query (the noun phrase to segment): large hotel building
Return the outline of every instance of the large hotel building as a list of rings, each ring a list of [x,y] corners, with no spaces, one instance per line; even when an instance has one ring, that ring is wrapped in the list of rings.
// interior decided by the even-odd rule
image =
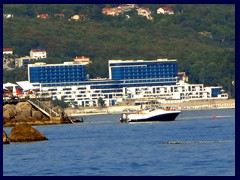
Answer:
[[[152,99],[162,101],[167,99],[178,100],[190,100],[218,98],[228,98],[227,94],[223,92],[222,87],[204,87],[203,84],[188,84],[181,81],[177,81],[178,70],[176,58],[172,60],[164,59],[159,59],[155,60],[108,60],[109,78],[95,79],[89,79],[86,70],[86,64],[78,62],[65,62],[62,64],[53,64],[37,63],[28,65],[28,82],[37,87],[42,91],[46,91],[51,95],[53,99],[64,99],[65,102],[68,102],[76,106],[81,106],[85,107],[92,106],[98,106],[98,100],[101,96],[105,102],[105,106],[110,106],[115,105],[124,100],[132,99],[139,100],[150,100]]]

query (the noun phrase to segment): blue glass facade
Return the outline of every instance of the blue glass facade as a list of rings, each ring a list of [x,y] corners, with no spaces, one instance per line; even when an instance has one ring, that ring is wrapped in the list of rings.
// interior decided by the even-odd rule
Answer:
[[[70,63],[48,65],[44,64],[36,64],[28,66],[29,80],[30,83],[40,83],[44,86],[59,86],[88,85],[93,85],[92,88],[100,88],[104,89],[109,87],[114,88],[132,87],[139,86],[148,86],[175,85],[177,80],[177,65],[176,60],[163,60],[141,61],[127,61],[109,60],[109,74],[110,80],[108,80],[97,82],[87,80],[86,65],[82,64],[78,64]]]
[[[31,83],[48,83],[67,82],[73,82],[82,81],[86,80],[86,65],[80,64],[64,64],[58,65],[60,64],[57,64],[53,65],[30,65],[28,68],[28,70],[29,76],[28,76],[30,84]]]
[[[109,80],[99,81],[88,81],[86,77],[86,66],[81,64],[73,64],[65,65],[67,64],[44,65],[29,65],[29,81],[32,83],[40,83],[44,86],[69,86],[92,85],[90,89],[96,88],[96,89],[119,88],[127,87],[150,86],[175,85],[177,80],[177,65],[176,60],[164,60],[142,61],[121,61],[109,60]]]
[[[111,62],[109,63],[111,74],[111,79],[115,80],[126,79],[143,79],[162,78],[169,78],[176,77],[177,75],[177,66],[176,61],[137,61],[133,62],[129,61],[122,61],[120,62]]]

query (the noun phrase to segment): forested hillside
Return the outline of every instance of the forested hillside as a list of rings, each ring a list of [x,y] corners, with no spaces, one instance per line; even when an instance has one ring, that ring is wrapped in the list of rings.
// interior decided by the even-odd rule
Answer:
[[[234,97],[234,87],[232,83],[235,79],[235,5],[194,5],[174,4],[168,5],[164,4],[139,4],[139,7],[146,7],[150,8],[153,21],[148,20],[144,17],[138,15],[135,9],[115,17],[109,16],[102,14],[102,8],[107,7],[117,7],[118,4],[63,5],[57,4],[49,5],[9,5],[5,4],[3,7],[3,14],[14,14],[14,18],[4,19],[3,24],[3,46],[12,48],[19,57],[29,55],[30,49],[41,48],[46,49],[48,57],[44,62],[51,63],[60,63],[66,61],[70,61],[76,56],[89,56],[94,63],[88,66],[88,71],[91,78],[96,77],[108,77],[107,61],[111,59],[139,59],[148,60],[160,58],[177,59],[178,63],[179,71],[185,71],[189,77],[191,83],[200,83],[213,86],[220,85]],[[16,69],[15,71],[4,71],[4,82],[10,81],[27,80],[27,75],[26,70]],[[161,15],[156,13],[157,9],[164,6],[171,7],[175,13],[174,15]],[[76,14],[83,14],[87,15],[88,19],[84,21],[70,21],[67,19]],[[50,18],[46,19],[40,19],[35,17],[39,14],[49,14]],[[57,13],[63,13],[66,17],[53,17]],[[130,19],[125,16],[130,15]]]

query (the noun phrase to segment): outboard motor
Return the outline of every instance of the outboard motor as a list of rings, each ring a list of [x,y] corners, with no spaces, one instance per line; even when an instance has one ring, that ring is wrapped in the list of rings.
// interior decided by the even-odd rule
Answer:
[[[128,122],[128,119],[127,114],[122,114],[122,116],[120,120],[122,122],[126,122],[124,123]]]

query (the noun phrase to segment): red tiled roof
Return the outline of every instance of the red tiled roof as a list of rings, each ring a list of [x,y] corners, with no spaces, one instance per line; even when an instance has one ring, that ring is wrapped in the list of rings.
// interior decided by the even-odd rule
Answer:
[[[48,18],[50,16],[47,14],[40,14],[36,17],[41,18]]]
[[[92,63],[92,62],[89,57],[83,56],[76,56],[74,60],[76,61],[85,62]]]
[[[103,8],[102,11],[108,11],[112,10],[112,8]]]
[[[173,11],[171,8],[167,7],[163,7],[161,8],[165,11]]]
[[[11,48],[3,48],[3,51],[13,51],[13,49]]]
[[[139,9],[143,10],[150,11],[150,9],[146,7],[139,7]]]
[[[81,56],[76,56],[75,59],[84,59],[89,57]]]
[[[33,49],[30,51],[35,52],[47,52],[45,50],[41,49]]]
[[[118,8],[103,8],[102,11],[103,13],[116,12],[121,12],[122,10],[122,8],[120,7],[116,7]]]

